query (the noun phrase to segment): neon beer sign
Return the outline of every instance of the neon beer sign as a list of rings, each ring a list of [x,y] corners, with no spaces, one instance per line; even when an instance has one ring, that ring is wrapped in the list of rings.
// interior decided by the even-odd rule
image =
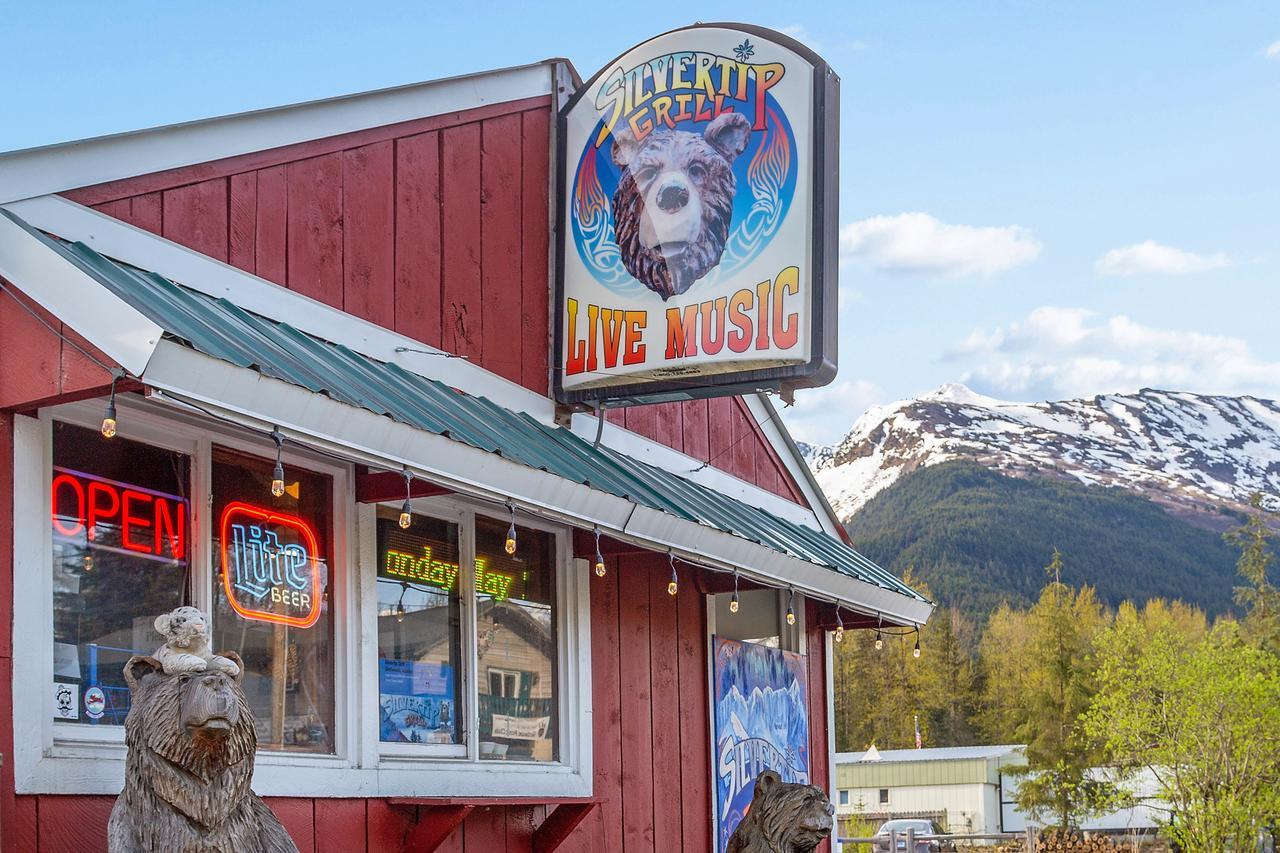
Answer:
[[[181,497],[70,469],[54,466],[51,484],[52,527],[55,534],[68,539],[83,539],[97,547],[168,562],[185,560],[187,501]]]
[[[319,550],[314,529],[300,518],[241,502],[232,502],[223,510],[220,526],[223,584],[229,603],[242,618],[305,628],[312,626],[319,619],[321,584]]]

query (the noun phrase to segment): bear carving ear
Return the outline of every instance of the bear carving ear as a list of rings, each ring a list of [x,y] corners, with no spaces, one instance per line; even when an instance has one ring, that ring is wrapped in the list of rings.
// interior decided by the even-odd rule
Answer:
[[[163,672],[162,663],[151,656],[133,656],[125,665],[123,671],[126,682],[130,689],[131,693],[135,693],[146,676],[154,673]]]
[[[217,654],[228,659],[235,663],[238,669],[237,673],[233,678],[239,684],[242,680],[244,675],[245,669],[244,663],[241,657],[235,651],[222,651]]]
[[[746,147],[750,138],[751,130],[750,121],[740,113],[728,112],[720,115],[708,124],[704,131],[704,138],[731,163]]]
[[[757,799],[763,796],[775,785],[781,783],[781,777],[775,772],[771,770],[765,770],[760,773],[755,783],[753,799]]]
[[[631,162],[639,148],[639,144],[629,127],[624,126],[615,128],[612,132],[614,143],[611,151],[613,162],[620,168],[626,168]]]

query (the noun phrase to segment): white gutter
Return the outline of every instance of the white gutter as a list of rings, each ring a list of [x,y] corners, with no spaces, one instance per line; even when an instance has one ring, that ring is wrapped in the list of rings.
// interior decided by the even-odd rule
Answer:
[[[774,586],[790,587],[815,599],[840,602],[847,608],[902,624],[923,624],[933,608],[928,603],[867,583],[711,527],[677,517],[419,429],[202,354],[174,342],[162,341],[142,378],[147,385],[202,406],[258,431],[277,426],[287,435],[344,458],[394,470],[407,466],[410,470],[463,494],[492,501],[512,500],[522,509],[578,526],[599,525],[609,536],[653,549],[668,550],[691,562],[725,571],[739,570],[741,576]]]

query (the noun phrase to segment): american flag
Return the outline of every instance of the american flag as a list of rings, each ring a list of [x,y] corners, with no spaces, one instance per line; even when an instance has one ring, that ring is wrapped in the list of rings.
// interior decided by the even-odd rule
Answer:
[[[915,737],[915,745],[916,749],[922,749],[922,738],[919,725],[918,715],[914,715]]]

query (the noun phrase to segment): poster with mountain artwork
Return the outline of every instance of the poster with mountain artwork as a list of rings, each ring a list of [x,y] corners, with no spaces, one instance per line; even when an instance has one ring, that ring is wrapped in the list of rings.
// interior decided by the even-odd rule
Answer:
[[[775,770],[787,782],[810,783],[809,718],[806,694],[807,657],[755,643],[714,637],[715,813],[717,851],[723,853],[732,834],[750,806],[756,777],[765,769]]]

